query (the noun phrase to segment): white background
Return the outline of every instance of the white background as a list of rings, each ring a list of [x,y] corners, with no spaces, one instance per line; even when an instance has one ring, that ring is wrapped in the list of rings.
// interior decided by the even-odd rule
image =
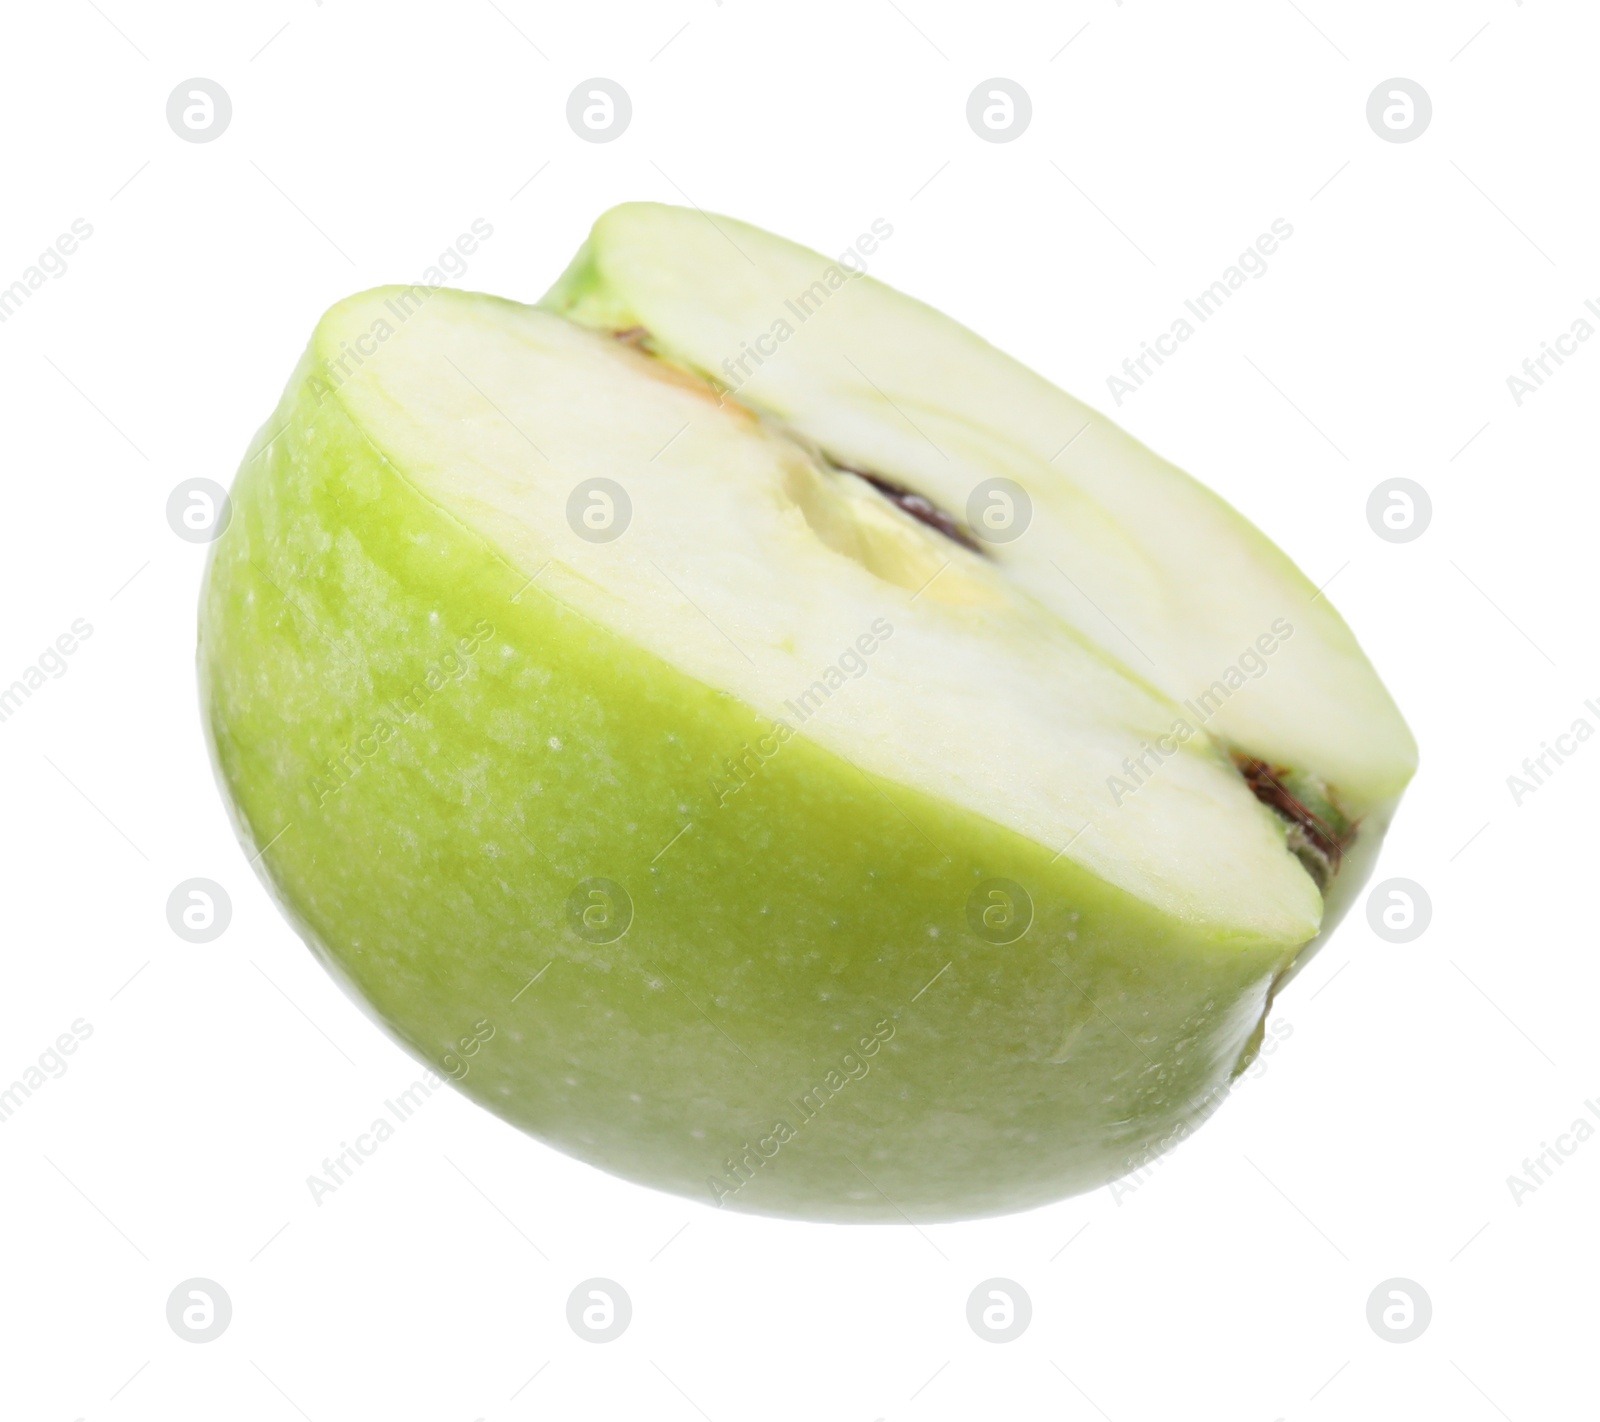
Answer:
[[[1592,890],[1600,744],[1591,742],[1518,807],[1505,779],[1600,695],[1593,617],[1596,342],[1518,407],[1505,379],[1600,297],[1594,68],[1600,17],[1576,0],[1415,3],[1071,1],[1058,7],[903,0],[562,5],[68,1],[5,7],[3,286],[79,217],[94,236],[0,328],[5,516],[0,523],[0,684],[17,676],[78,617],[95,632],[0,731],[6,891],[0,1086],[82,1017],[94,1034],[0,1129],[0,1413],[12,1419],[823,1419],[1515,1418],[1592,1415],[1599,1139],[1518,1204],[1506,1181],[1600,1096]],[[1017,1217],[916,1230],[773,1223],[634,1188],[560,1156],[448,1092],[438,1093],[350,1183],[317,1206],[305,1180],[421,1072],[327,977],[276,912],[229,833],[200,737],[193,678],[195,604],[204,551],[169,531],[167,494],[196,474],[227,482],[324,307],[349,291],[416,276],[477,217],[495,228],[458,284],[536,300],[607,205],[636,198],[699,203],[836,253],[878,216],[894,224],[873,273],[951,313],[1115,418],[1233,501],[1286,549],[1349,619],[1416,730],[1424,762],[1377,871],[1426,886],[1433,923],[1413,944],[1384,943],[1358,912],[1275,1008],[1283,1044],[1216,1117],[1129,1193],[1102,1191]],[[1295,228],[1268,269],[1117,409],[1105,379],[1278,217]],[[613,1344],[580,1341],[564,1316],[572,1286],[598,1274],[629,1290],[634,1322]],[[565,123],[567,94],[596,74],[628,89],[633,124],[615,143],[583,143]],[[224,884],[235,916],[216,943],[189,945],[167,927],[168,892],[194,875]],[[1016,142],[982,143],[965,122],[967,94],[996,74],[1026,87],[1035,115]],[[1433,523],[1414,543],[1385,543],[1366,524],[1368,492],[1400,474],[1431,492]],[[164,118],[173,86],[198,74],[229,91],[233,123],[214,143],[182,143]],[[1365,121],[1367,94],[1392,75],[1423,84],[1435,114],[1417,142],[1381,142]],[[994,1275],[1028,1290],[1034,1322],[1013,1344],[983,1342],[965,1321],[967,1294]],[[220,1282],[234,1302],[229,1330],[202,1347],[167,1326],[167,1295],[195,1275]],[[1414,1343],[1385,1342],[1365,1318],[1372,1288],[1398,1275],[1424,1286],[1434,1320]]]

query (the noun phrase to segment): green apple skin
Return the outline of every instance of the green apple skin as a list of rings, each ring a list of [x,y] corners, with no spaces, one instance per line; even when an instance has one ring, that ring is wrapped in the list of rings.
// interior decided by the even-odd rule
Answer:
[[[232,487],[232,522],[214,547],[201,598],[198,662],[204,724],[242,842],[310,947],[399,1041],[482,1105],[551,1145],[618,1176],[730,1209],[833,1221],[940,1221],[1023,1209],[1092,1188],[1135,1168],[1213,1109],[1254,1049],[1272,992],[1304,944],[1205,936],[1013,832],[900,785],[883,783],[558,604],[479,536],[427,499],[377,450],[318,378],[321,328]],[[968,896],[990,877],[1022,883],[1035,905],[1030,929],[1009,945],[986,942],[968,927]],[[621,939],[597,944],[576,932],[568,898],[591,877],[623,885],[634,915]]]

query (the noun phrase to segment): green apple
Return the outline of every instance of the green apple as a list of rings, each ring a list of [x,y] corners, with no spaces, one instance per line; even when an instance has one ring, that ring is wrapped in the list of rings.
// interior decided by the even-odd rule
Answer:
[[[249,852],[312,949],[401,1041],[485,1107],[564,1151],[629,1179],[736,1209],[829,1220],[945,1220],[1035,1206],[1123,1175],[1209,1114],[1253,1055],[1273,996],[1360,889],[1415,762],[1414,741],[1348,628],[1288,559],[1225,503],[1081,404],[926,305],[743,223],[667,207],[629,204],[605,214],[569,269],[538,307],[442,289],[375,289],[332,307],[241,468],[201,597],[199,661],[204,713],[221,779]]]

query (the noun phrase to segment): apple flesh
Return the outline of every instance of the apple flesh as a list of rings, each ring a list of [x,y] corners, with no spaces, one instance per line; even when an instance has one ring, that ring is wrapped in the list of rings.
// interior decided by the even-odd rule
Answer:
[[[738,1209],[833,1220],[946,1220],[1036,1205],[1114,1179],[1210,1111],[1254,1050],[1271,996],[1359,888],[1416,758],[1410,735],[1347,628],[1287,559],[1232,510],[1104,420],[935,312],[864,277],[849,277],[773,358],[730,381],[719,364],[829,264],[757,228],[634,204],[610,213],[540,308],[446,290],[382,289],[330,309],[239,473],[202,594],[199,660],[205,724],[242,839],[311,948],[400,1040],[487,1108],[573,1155],[632,1180]],[[1026,491],[1033,519],[1023,536],[997,543],[967,515],[973,489],[1001,477]]]

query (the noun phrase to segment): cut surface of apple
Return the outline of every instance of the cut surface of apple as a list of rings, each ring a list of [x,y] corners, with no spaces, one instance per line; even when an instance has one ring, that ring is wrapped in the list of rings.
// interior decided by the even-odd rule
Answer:
[[[1398,796],[1415,768],[1415,746],[1391,699],[1343,622],[1285,555],[1215,495],[1100,415],[938,312],[866,276],[837,277],[838,263],[745,223],[660,204],[627,204],[605,213],[569,269],[541,304],[594,327],[644,330],[658,353],[801,429],[839,462],[874,470],[963,515],[973,489],[998,476],[1016,480],[1030,496],[1033,520],[1025,536],[986,548],[1014,582],[1132,673],[1179,701],[1204,693],[1280,617],[1290,618],[1297,639],[1272,653],[1271,670],[1249,694],[1223,699],[1207,725],[1222,739],[1284,766],[1316,769],[1358,814]]]
[[[636,204],[610,212],[541,307],[445,290],[377,289],[333,307],[241,471],[201,604],[201,686],[216,759],[244,838],[311,945],[395,1033],[482,1104],[577,1156],[634,1179],[740,1209],[831,1219],[950,1218],[1034,1205],[1121,1175],[1210,1109],[1252,1051],[1272,992],[1359,885],[1416,759],[1409,733],[1345,625],[1281,553],[1223,503],[1098,416],[937,313],[862,276],[829,287],[825,259],[756,229],[678,209]],[[740,350],[816,282],[823,291],[759,365]],[[983,519],[988,508],[1029,515],[1010,537]]]

